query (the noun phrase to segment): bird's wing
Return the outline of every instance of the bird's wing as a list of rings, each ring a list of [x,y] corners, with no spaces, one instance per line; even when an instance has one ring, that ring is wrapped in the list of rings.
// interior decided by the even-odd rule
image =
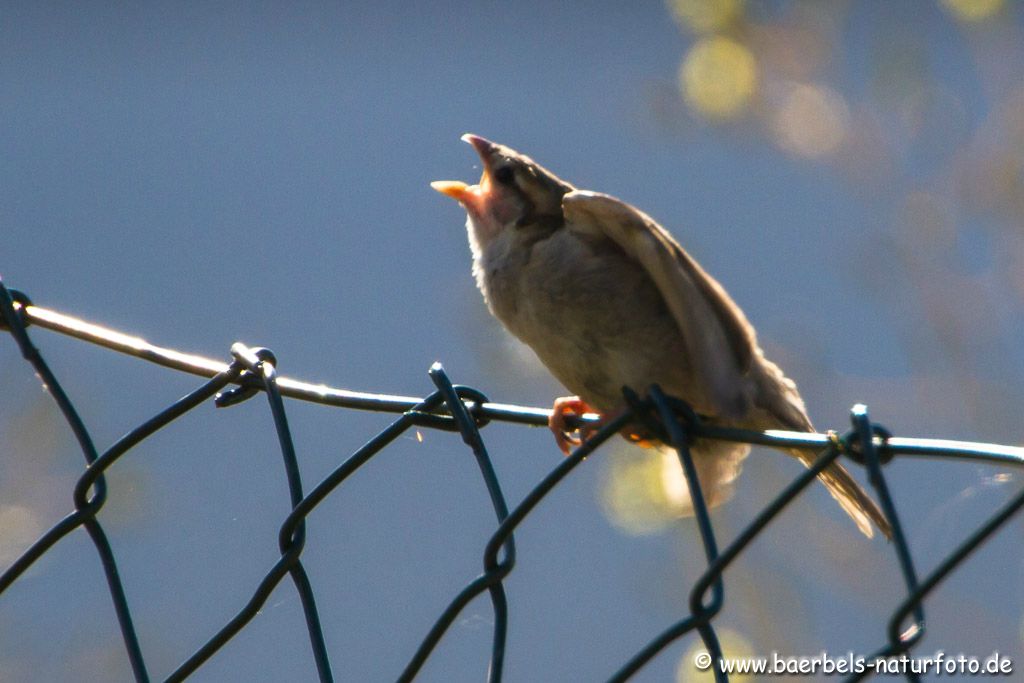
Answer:
[[[744,410],[743,377],[751,367],[757,348],[754,331],[742,312],[723,289],[658,223],[636,208],[609,195],[576,190],[563,197],[563,212],[569,229],[609,239],[645,269],[658,289],[677,324],[698,380],[708,393],[707,398],[723,417],[739,417],[738,413]]]

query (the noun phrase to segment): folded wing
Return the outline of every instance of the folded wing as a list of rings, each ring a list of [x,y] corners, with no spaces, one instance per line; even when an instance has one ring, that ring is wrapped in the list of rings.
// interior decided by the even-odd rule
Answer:
[[[742,312],[718,283],[655,221],[638,209],[609,195],[577,190],[564,195],[563,206],[567,228],[579,231],[601,231],[601,235],[591,235],[609,239],[644,268],[662,296],[679,329],[699,382],[718,417],[741,418],[747,409],[743,377],[749,371],[757,348],[753,329]]]

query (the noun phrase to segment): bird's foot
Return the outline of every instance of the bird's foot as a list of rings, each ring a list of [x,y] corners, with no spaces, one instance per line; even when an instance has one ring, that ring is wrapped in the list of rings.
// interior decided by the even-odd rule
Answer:
[[[568,456],[572,447],[578,446],[587,438],[600,427],[600,423],[596,425],[592,424],[587,424],[577,428],[569,428],[567,417],[571,415],[580,417],[589,412],[595,412],[589,405],[577,396],[559,397],[554,402],[551,416],[549,418],[548,425],[555,437],[556,443],[561,451]]]
[[[628,408],[622,407],[605,414],[595,410],[577,396],[558,397],[554,402],[551,416],[548,421],[548,425],[555,437],[556,443],[561,451],[567,456],[572,448],[580,445],[604,425],[620,416]],[[636,426],[628,425],[621,430],[621,435],[638,446],[649,449],[659,442],[646,433],[638,433]],[[569,428],[567,416],[581,417],[586,413],[596,413],[600,418],[598,422],[588,422],[577,428]]]

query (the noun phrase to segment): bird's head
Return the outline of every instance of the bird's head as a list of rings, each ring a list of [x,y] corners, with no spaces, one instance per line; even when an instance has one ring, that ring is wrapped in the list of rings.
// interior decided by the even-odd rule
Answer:
[[[471,134],[465,134],[461,139],[472,145],[482,159],[483,171],[479,184],[469,185],[460,181],[436,181],[430,184],[436,190],[459,201],[465,208],[481,241],[485,243],[505,230],[511,228],[523,228],[536,225],[551,229],[561,226],[564,220],[561,207],[562,197],[574,188],[527,157],[510,148]]]

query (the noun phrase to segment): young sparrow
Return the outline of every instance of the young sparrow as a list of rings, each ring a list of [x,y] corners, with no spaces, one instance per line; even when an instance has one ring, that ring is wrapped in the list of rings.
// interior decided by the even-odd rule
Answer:
[[[578,396],[556,399],[549,424],[563,453],[576,441],[566,434],[566,414],[595,411],[606,419],[625,409],[623,386],[642,392],[657,382],[667,394],[681,398],[712,423],[753,430],[814,431],[794,382],[764,356],[751,325],[723,288],[657,223],[641,211],[611,196],[577,189],[518,152],[469,133],[461,138],[473,146],[483,161],[483,175],[477,186],[455,181],[436,181],[431,187],[461,203],[468,214],[467,225],[475,278],[491,312],[517,337],[530,346],[555,377]],[[701,438],[691,451],[709,505],[725,500],[750,446]],[[887,538],[892,531],[877,505],[836,461],[819,478],[864,534],[872,537],[872,521]],[[808,452],[793,449],[789,453],[807,465],[815,458]]]

